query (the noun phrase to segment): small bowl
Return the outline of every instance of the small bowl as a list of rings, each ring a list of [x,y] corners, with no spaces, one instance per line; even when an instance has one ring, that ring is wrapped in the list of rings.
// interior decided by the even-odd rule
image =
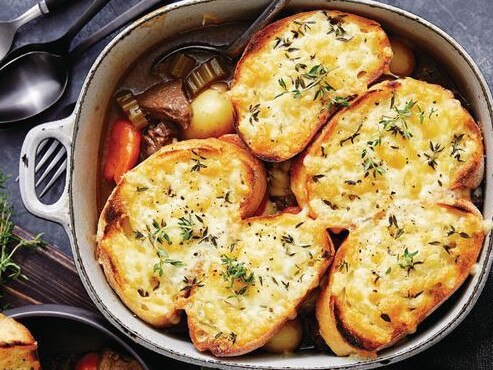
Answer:
[[[71,306],[50,304],[40,304],[7,310],[5,314],[18,321],[29,329],[38,344],[38,354],[42,364],[46,358],[61,353],[77,354],[81,355],[88,352],[100,352],[108,348],[136,360],[144,370],[150,370],[137,352],[128,344],[112,331],[105,321],[102,316],[88,310]]]

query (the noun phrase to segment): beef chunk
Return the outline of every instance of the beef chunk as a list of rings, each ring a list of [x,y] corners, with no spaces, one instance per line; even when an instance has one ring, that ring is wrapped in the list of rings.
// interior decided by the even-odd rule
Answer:
[[[153,86],[142,93],[136,96],[136,98],[143,112],[158,120],[171,121],[179,124],[183,129],[187,128],[190,122],[192,113],[190,105],[187,98],[184,93],[181,80],[174,80],[174,81],[159,83]]]
[[[150,125],[147,129],[142,132],[142,138],[141,151],[140,155],[141,159],[145,159],[156,152],[162,147],[172,142],[172,140],[178,137],[178,128],[173,123],[169,122],[164,122],[163,121]]]

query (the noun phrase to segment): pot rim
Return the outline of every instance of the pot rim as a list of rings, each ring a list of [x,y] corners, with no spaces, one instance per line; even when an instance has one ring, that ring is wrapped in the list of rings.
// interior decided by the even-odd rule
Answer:
[[[254,363],[237,362],[234,358],[211,358],[204,360],[192,355],[169,348],[160,347],[140,336],[110,312],[99,298],[88,277],[88,273],[81,261],[77,235],[74,225],[73,186],[74,157],[72,154],[69,166],[68,193],[69,203],[69,226],[66,231],[72,239],[71,246],[79,275],[90,297],[107,320],[138,343],[152,350],[175,359],[198,365],[213,366],[221,368],[240,368],[245,369],[260,368]],[[359,360],[349,364],[331,366],[332,369],[372,368],[400,361],[415,355],[434,345],[455,329],[471,311],[484,287],[493,261],[491,257],[493,246],[493,238],[490,238],[489,243],[484,245],[481,253],[485,254],[484,263],[480,266],[479,277],[460,312],[453,317],[448,319],[442,330],[437,330],[423,338],[413,345],[403,344],[401,348],[395,352],[380,356],[375,359]],[[438,35],[458,53],[470,67],[481,88],[491,121],[493,123],[493,98],[487,83],[480,69],[469,54],[453,37],[437,26],[423,18],[408,11],[386,4],[370,0],[327,0],[326,7],[330,8],[333,3],[340,3],[362,5],[381,9],[395,13],[421,25]],[[172,4],[166,5],[149,13],[132,23],[115,36],[99,55],[85,80],[74,111],[75,118],[72,140],[72,144],[70,149],[73,154],[77,137],[80,115],[88,87],[96,71],[106,57],[116,45],[134,30],[154,18],[171,12],[178,8],[186,7],[217,1],[215,0],[183,0]],[[283,369],[292,367],[280,366],[262,366],[266,369]],[[306,368],[311,369],[326,368],[326,365]],[[486,162],[491,162],[493,158],[486,158]],[[434,326],[440,325],[438,321]]]

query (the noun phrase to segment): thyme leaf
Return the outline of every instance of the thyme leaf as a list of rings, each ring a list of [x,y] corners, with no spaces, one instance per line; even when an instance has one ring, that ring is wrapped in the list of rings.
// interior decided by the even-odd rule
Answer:
[[[43,234],[39,234],[30,239],[26,239],[14,234],[14,225],[12,218],[14,214],[14,210],[13,206],[10,202],[7,193],[2,191],[0,194],[0,286],[1,286],[12,280],[21,279],[27,280],[27,277],[22,273],[22,269],[20,265],[14,261],[15,254],[21,249],[36,249],[44,245],[44,243],[41,238]],[[0,189],[4,189],[5,182],[9,179],[0,169]],[[0,291],[0,301],[3,297]],[[3,307],[0,307],[1,311]]]

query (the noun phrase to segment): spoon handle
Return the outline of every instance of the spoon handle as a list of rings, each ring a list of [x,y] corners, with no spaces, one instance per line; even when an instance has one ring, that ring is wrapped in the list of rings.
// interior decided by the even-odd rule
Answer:
[[[141,0],[141,1],[117,17],[83,41],[71,50],[69,55],[71,59],[76,59],[89,48],[111,33],[123,26],[129,22],[163,1],[164,0]]]
[[[93,18],[99,11],[109,0],[94,0],[91,4],[86,10],[80,18],[60,39],[66,51],[68,51],[69,46],[70,42],[73,38],[87,22]]]
[[[66,0],[42,0],[40,4],[44,3],[46,6],[49,12],[50,12],[68,3],[68,1]]]
[[[291,0],[272,0],[262,13],[248,29],[235,41],[228,46],[224,51],[226,55],[232,58],[236,58],[244,49],[254,33],[267,25],[289,2]]]

